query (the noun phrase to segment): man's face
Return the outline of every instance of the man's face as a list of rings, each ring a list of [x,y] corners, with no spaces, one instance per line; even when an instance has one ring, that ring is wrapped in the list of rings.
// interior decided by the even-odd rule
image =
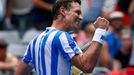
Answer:
[[[122,46],[124,50],[126,50],[130,51],[130,50],[132,46],[132,40],[131,36],[129,37],[121,37]]]
[[[65,18],[65,22],[66,24],[68,29],[66,30],[78,30],[79,29],[79,25],[82,18],[80,6],[77,2],[73,2],[72,1],[71,6],[69,10],[66,10]]]
[[[114,30],[119,31],[122,29],[123,21],[123,19],[117,19],[119,18],[111,20],[111,24],[114,29]]]

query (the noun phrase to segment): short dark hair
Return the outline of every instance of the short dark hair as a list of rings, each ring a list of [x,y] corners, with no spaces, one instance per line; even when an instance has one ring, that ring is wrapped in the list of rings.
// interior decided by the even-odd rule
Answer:
[[[6,41],[5,40],[0,38],[0,48],[2,49],[6,49],[8,45]]]
[[[71,5],[72,2],[76,2],[80,4],[81,4],[81,1],[79,0],[57,0],[55,4],[54,3],[52,11],[54,21],[56,18],[57,20],[58,15],[60,14],[59,11],[60,7],[64,7],[66,9],[70,9]]]

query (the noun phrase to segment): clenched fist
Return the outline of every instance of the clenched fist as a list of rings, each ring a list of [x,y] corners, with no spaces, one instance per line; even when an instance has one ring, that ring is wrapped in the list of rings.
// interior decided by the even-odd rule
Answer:
[[[109,21],[107,19],[100,17],[98,17],[96,21],[94,23],[95,28],[107,29],[105,30],[107,30],[109,25]]]

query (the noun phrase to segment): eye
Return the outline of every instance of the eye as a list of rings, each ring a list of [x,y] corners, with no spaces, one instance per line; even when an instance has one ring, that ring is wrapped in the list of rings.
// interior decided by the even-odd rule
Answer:
[[[75,12],[79,15],[81,14],[81,11],[80,12],[79,10]]]

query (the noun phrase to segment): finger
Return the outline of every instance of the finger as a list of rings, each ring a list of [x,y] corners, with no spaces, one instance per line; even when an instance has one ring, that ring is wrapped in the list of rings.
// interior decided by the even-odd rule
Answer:
[[[94,23],[93,22],[94,26],[101,18],[102,17],[98,17]]]
[[[107,19],[103,18],[103,20],[104,20],[106,25],[109,25],[109,21]]]

